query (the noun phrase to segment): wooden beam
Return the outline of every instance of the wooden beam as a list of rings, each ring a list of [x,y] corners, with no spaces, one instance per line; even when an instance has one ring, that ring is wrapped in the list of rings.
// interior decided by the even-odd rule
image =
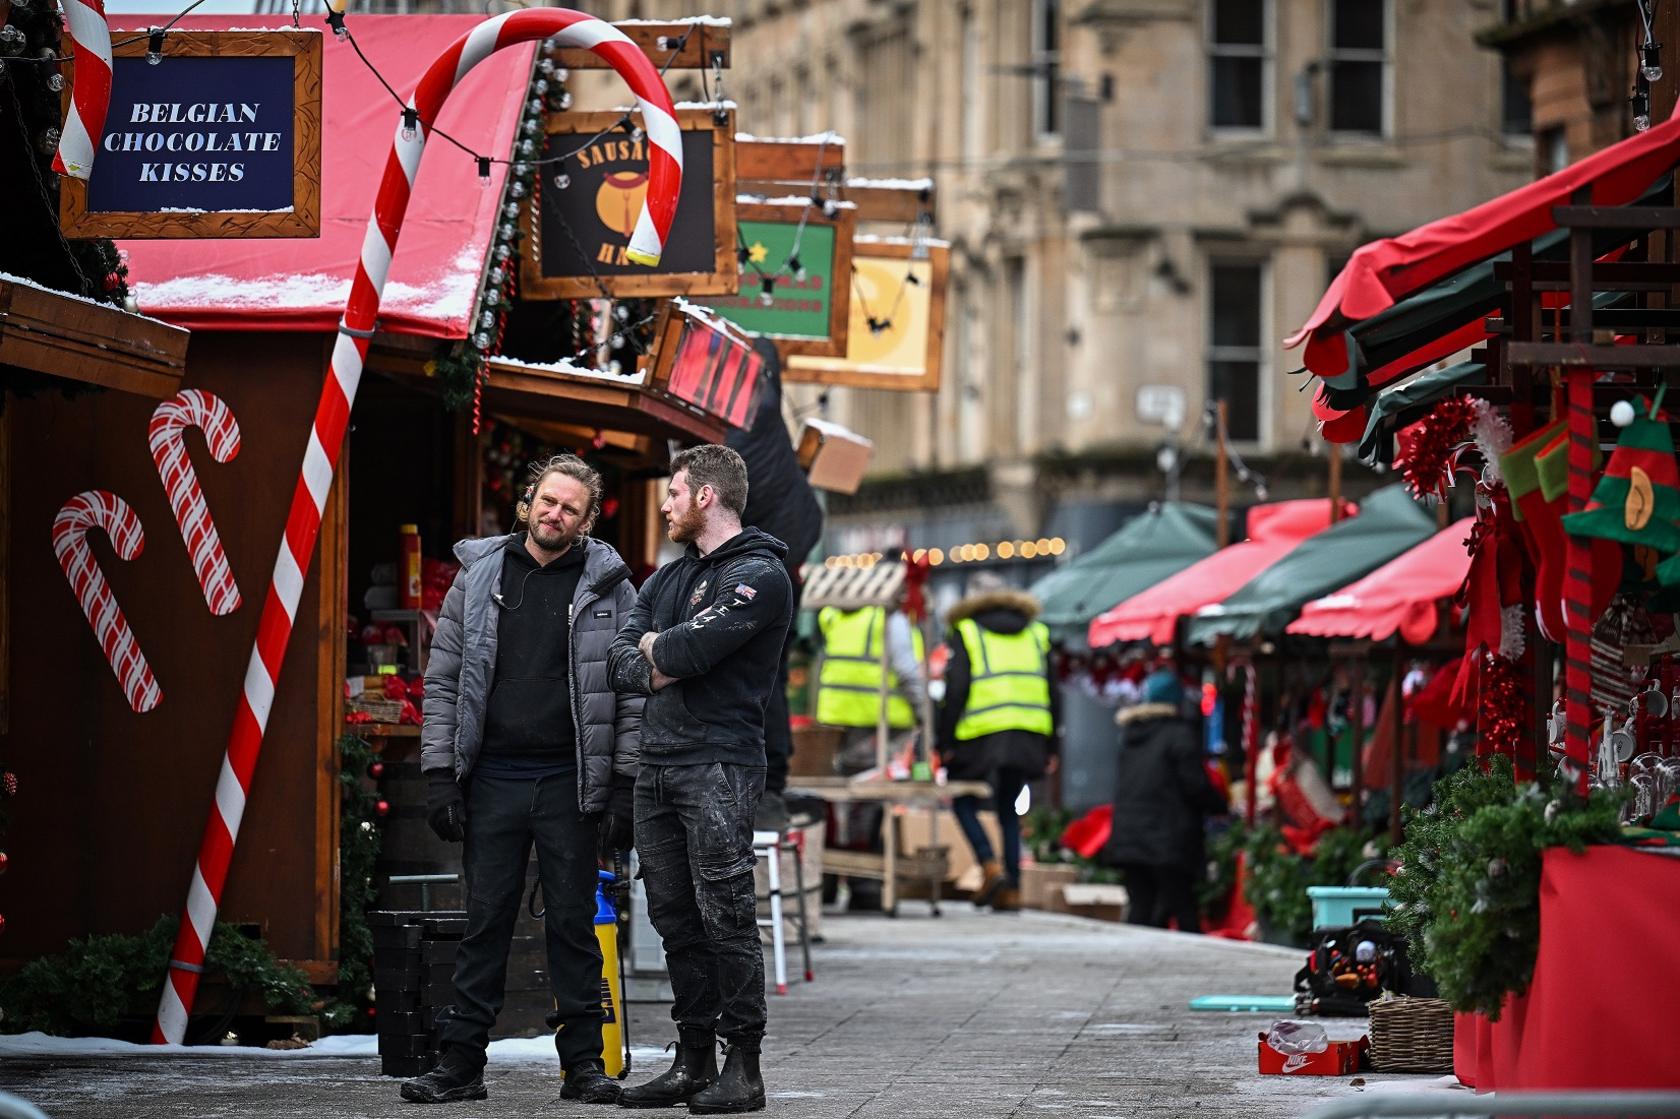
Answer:
[[[1672,207],[1636,206],[1604,207],[1598,206],[1562,205],[1553,208],[1553,219],[1559,227],[1640,231],[1680,228],[1680,209]]]
[[[168,399],[179,389],[189,333],[185,330],[120,309],[16,281],[0,279],[0,363],[159,399]]]
[[[810,195],[812,182],[820,178],[838,176],[843,172],[845,156],[845,140],[831,134],[826,142],[816,138],[778,139],[737,136],[735,144],[735,163],[736,179],[789,184],[789,189],[775,192]]]
[[[1612,369],[1665,369],[1680,365],[1680,344],[1625,346],[1576,342],[1561,343],[1513,342],[1508,345],[1508,363],[1514,366],[1537,366],[1550,365]]]
[[[839,200],[854,203],[859,221],[908,224],[925,214],[931,219],[937,218],[937,195],[931,181],[924,187],[899,187],[862,180],[850,180],[833,187],[833,196]],[[737,180],[738,193],[774,197],[794,196],[803,197],[810,195],[811,178],[802,181],[782,180]]]
[[[727,24],[704,23],[698,20],[680,20],[671,22],[627,21],[615,23],[615,27],[629,38],[657,66],[663,69],[688,70],[712,69],[715,61],[722,69],[730,69],[732,54],[731,27]],[[612,68],[608,61],[591,51],[574,48],[558,49],[552,56],[557,65],[575,70],[599,70]],[[681,48],[673,52],[673,45],[681,43]]]

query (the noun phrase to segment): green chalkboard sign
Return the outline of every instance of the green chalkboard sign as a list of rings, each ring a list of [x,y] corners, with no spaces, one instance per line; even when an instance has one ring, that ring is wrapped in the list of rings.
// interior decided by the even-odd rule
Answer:
[[[799,354],[813,356],[842,356],[846,353],[850,305],[851,252],[857,213],[849,203],[835,206],[830,216],[804,200],[762,201],[747,198],[736,205],[740,287],[738,294],[704,301],[720,315],[744,329],[771,339],[783,355]],[[801,266],[798,275],[785,266],[792,257]]]

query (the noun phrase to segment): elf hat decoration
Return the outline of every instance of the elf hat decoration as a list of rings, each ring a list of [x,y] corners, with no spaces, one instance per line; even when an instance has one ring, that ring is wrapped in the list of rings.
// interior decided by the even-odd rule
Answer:
[[[1612,411],[1612,419],[1623,431],[1585,510],[1562,517],[1565,529],[1571,535],[1601,538],[1650,548],[1661,553],[1680,553],[1680,463],[1676,462],[1674,444],[1666,421],[1657,418],[1662,393],[1648,409],[1641,397],[1637,407],[1617,405]]]

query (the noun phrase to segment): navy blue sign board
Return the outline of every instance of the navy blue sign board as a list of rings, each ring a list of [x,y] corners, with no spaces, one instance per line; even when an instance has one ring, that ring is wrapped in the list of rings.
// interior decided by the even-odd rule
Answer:
[[[89,180],[62,179],[61,214],[66,236],[154,237],[311,237],[319,235],[321,34],[313,29],[251,32],[171,32],[166,36],[163,62],[148,63],[145,37],[114,50],[111,102]]]

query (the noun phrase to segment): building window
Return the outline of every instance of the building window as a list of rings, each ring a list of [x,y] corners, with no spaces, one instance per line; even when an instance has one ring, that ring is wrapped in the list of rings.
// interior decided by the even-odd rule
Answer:
[[[960,12],[962,53],[959,60],[961,97],[960,155],[963,160],[972,159],[983,153],[982,127],[986,93],[982,85],[981,71],[983,46],[978,20],[972,7],[965,6]]]
[[[1034,78],[1033,112],[1035,137],[1055,137],[1061,132],[1061,71],[1059,62],[1060,38],[1060,0],[1033,0],[1031,37]]]
[[[1267,47],[1272,0],[1210,0],[1208,28],[1210,124],[1215,129],[1261,130],[1265,128],[1269,62]]]
[[[1515,74],[1507,60],[1501,65],[1501,132],[1508,136],[1529,136],[1533,126],[1532,104],[1527,80]]]
[[[1334,132],[1383,135],[1387,132],[1388,38],[1389,0],[1330,0],[1329,79],[1330,127]]]
[[[1224,260],[1209,263],[1208,402],[1223,400],[1227,403],[1228,434],[1234,441],[1254,443],[1262,439],[1261,383],[1264,361],[1263,322],[1264,265],[1258,261]]]
[[[1542,177],[1565,169],[1571,163],[1565,129],[1559,125],[1544,130],[1539,134],[1537,146],[1538,174]]]

